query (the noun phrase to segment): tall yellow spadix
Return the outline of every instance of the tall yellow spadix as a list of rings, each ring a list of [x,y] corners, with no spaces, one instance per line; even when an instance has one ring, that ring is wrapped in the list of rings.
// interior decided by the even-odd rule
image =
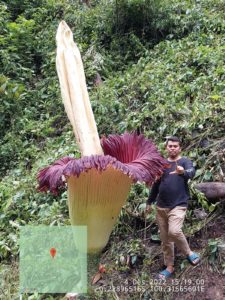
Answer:
[[[103,154],[94,117],[89,99],[81,56],[78,48],[73,39],[73,35],[69,27],[65,21],[61,21],[58,27],[56,38],[57,44],[57,51],[56,64],[61,90],[64,105],[69,119],[72,125],[75,136],[81,152],[81,156],[87,156],[95,154]]]

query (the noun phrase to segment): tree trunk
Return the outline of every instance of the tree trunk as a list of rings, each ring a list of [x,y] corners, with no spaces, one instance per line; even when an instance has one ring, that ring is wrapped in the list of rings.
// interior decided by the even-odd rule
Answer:
[[[203,182],[205,183],[200,183],[195,185],[195,188],[205,194],[205,196],[209,199],[217,199],[221,198],[225,199],[225,182]]]

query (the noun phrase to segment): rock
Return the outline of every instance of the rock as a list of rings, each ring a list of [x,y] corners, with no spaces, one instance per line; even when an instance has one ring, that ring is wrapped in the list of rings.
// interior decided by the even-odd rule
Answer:
[[[78,293],[67,293],[65,297],[67,298],[65,299],[72,300],[77,300],[78,298]]]

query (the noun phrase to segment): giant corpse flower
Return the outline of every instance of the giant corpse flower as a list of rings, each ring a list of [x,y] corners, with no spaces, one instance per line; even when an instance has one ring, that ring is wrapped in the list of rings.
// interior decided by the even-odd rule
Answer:
[[[81,158],[77,159],[69,157],[65,157],[56,161],[51,165],[40,171],[38,175],[39,187],[40,191],[49,191],[57,195],[64,186],[68,191],[68,202],[70,219],[72,225],[86,225],[88,234],[88,253],[99,253],[106,245],[109,239],[110,234],[119,214],[121,209],[125,202],[132,184],[138,181],[143,182],[150,186],[162,173],[166,165],[166,161],[162,157],[154,144],[143,136],[135,133],[125,133],[121,135],[110,135],[99,140],[97,129],[90,103],[87,91],[82,61],[79,50],[73,41],[72,32],[63,20],[59,26],[57,34],[57,68],[64,105],[75,134],[77,142],[81,151]]]

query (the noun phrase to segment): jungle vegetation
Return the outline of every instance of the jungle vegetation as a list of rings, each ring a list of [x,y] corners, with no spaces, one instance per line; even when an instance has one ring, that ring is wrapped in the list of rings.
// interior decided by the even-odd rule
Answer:
[[[58,0],[0,0],[0,195],[0,299],[17,299],[19,280],[18,275],[19,227],[25,225],[69,225],[66,191],[57,196],[37,192],[37,171],[63,156],[79,157],[79,151],[63,106],[55,65],[56,49],[55,35],[59,22],[64,19],[72,30],[83,59],[88,89],[100,136],[137,130],[154,141],[164,155],[164,143],[167,136],[176,135],[181,138],[184,154],[193,160],[197,171],[193,183],[212,181],[225,181],[225,127],[225,8],[223,0],[92,0],[88,1]],[[148,271],[158,260],[146,252],[150,247],[146,234],[153,240],[156,235],[153,214],[144,221],[143,212],[149,189],[138,183],[132,190],[112,235],[107,254],[102,256],[103,261],[114,271],[107,275],[108,283],[113,276],[124,278],[135,276],[130,269],[131,262],[121,266],[119,258],[128,254],[133,257],[133,269],[137,259],[142,257],[142,264],[136,264],[137,277],[142,273],[142,279],[148,278]],[[208,223],[218,221],[224,214],[224,205],[222,201],[210,202],[195,190],[192,185],[192,199],[185,229],[188,236],[195,240],[206,230]],[[217,236],[205,236],[205,244],[198,245],[198,249],[210,259],[206,267],[217,274],[225,274],[225,265],[218,253],[218,245],[225,237],[225,226],[221,225],[224,230]],[[113,293],[103,294],[96,292],[86,299],[118,299]],[[28,295],[26,299],[63,299],[56,295]],[[150,299],[150,294],[140,294],[135,298],[119,292],[120,299]],[[203,210],[206,214],[204,219],[197,218],[194,213],[196,209]],[[135,227],[138,231],[146,228],[144,236],[134,234],[131,229]],[[180,260],[178,264],[181,272],[187,266]],[[157,293],[154,299],[163,299]],[[168,299],[176,299],[172,293]]]

